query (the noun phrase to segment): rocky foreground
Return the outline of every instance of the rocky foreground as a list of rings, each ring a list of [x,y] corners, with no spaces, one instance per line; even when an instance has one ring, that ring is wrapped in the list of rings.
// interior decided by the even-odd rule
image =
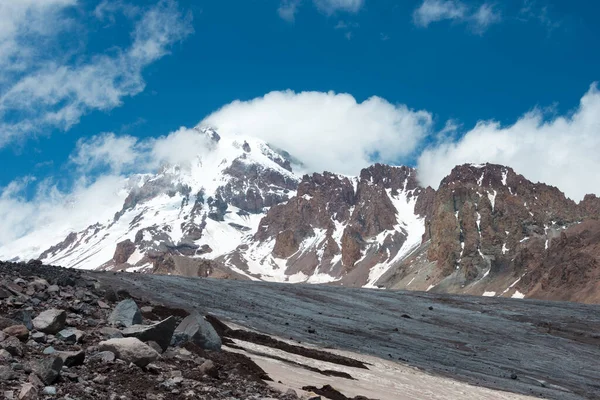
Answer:
[[[78,271],[46,266],[33,262],[28,264],[0,263],[0,391],[6,399],[157,399],[300,399],[295,391],[280,392],[265,383],[271,378],[247,356],[221,349],[222,343],[232,342],[224,334],[242,336],[250,340],[274,340],[262,335],[254,335],[248,332],[231,330],[214,317],[208,322],[205,316],[133,298],[127,291],[116,287],[105,287]],[[345,396],[330,387],[306,388],[334,399],[346,400]],[[352,360],[340,356],[336,362],[353,364]],[[318,395],[310,394],[302,398],[319,399]]]

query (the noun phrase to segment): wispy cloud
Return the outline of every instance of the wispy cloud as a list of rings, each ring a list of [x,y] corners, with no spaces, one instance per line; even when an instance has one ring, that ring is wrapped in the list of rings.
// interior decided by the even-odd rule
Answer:
[[[458,0],[424,0],[418,8],[413,11],[413,23],[420,27],[427,28],[430,24],[446,20],[463,23],[467,23],[475,33],[481,34],[490,26],[501,21],[501,13],[495,9],[494,5],[490,3],[485,3],[476,8],[473,8]]]
[[[301,1],[302,0],[282,0],[278,9],[278,13],[281,18],[288,22],[293,23],[295,20],[296,12],[297,14]]]
[[[10,76],[0,88],[0,148],[13,140],[55,129],[67,130],[79,121],[82,116],[92,110],[108,110],[121,105],[123,97],[136,95],[144,90],[145,84],[142,72],[145,67],[169,53],[171,45],[182,40],[193,32],[191,14],[183,14],[173,0],[163,0],[143,11],[136,19],[130,47],[113,49],[104,53],[90,55],[80,54],[78,59],[85,61],[71,62],[59,57],[43,59],[35,63],[33,59],[21,60],[14,54],[8,70],[20,68],[20,73]],[[25,53],[41,53],[40,43],[30,42],[21,31],[31,22],[24,17],[13,22],[16,26],[0,37],[1,43],[9,43],[0,47],[10,54],[13,43],[24,42]],[[42,21],[50,14],[58,25],[67,18],[62,12],[75,2],[53,0],[56,6],[37,10]],[[49,37],[53,34],[43,32]]]
[[[561,26],[561,21],[551,17],[549,7],[546,5],[541,5],[537,2],[532,0],[525,0],[522,7],[519,12],[517,18],[523,22],[536,21],[546,28],[549,34],[550,33]]]
[[[329,16],[333,15],[340,12],[351,13],[357,13],[363,7],[365,0],[313,0],[312,2],[319,12]],[[286,21],[292,23],[294,22],[297,14],[303,1],[301,0],[281,0],[278,10],[277,10],[280,17]]]

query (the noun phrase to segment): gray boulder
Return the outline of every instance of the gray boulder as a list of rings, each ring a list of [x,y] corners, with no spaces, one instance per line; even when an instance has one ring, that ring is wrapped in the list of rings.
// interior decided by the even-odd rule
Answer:
[[[33,319],[33,325],[35,329],[41,332],[52,334],[55,334],[60,331],[65,327],[67,316],[66,312],[64,310],[54,309],[51,309],[41,312],[37,317]]]
[[[173,345],[177,346],[189,341],[193,342],[202,348],[207,350],[220,351],[222,343],[219,336],[211,324],[200,314],[192,314],[184,319],[175,330],[172,341]]]
[[[63,361],[60,357],[52,356],[37,362],[32,365],[32,369],[44,383],[44,384],[49,385],[53,383],[59,376],[63,365]]]
[[[160,346],[163,352],[165,351],[170,344],[174,332],[177,326],[177,322],[174,317],[171,316],[164,320],[152,325],[134,325],[122,330],[123,337],[135,337],[144,342],[154,341]]]
[[[130,299],[125,299],[117,304],[117,305],[109,317],[108,322],[115,326],[122,326],[129,327],[133,325],[142,323],[142,315],[140,310],[134,300]]]
[[[123,360],[134,364],[140,367],[144,367],[159,358],[159,353],[138,339],[131,337],[129,338],[120,338],[110,339],[99,343],[98,348],[101,351],[109,351],[114,353],[116,357]]]

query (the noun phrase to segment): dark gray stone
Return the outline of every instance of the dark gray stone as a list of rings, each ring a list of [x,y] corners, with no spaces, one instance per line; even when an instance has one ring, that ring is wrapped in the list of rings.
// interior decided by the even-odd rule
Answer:
[[[34,363],[32,366],[33,370],[42,381],[47,385],[51,384],[59,377],[61,370],[63,366],[63,360],[59,357],[55,356],[51,356],[47,358]]]
[[[170,344],[174,332],[177,326],[177,322],[174,317],[171,316],[164,320],[152,325],[134,325],[122,330],[123,337],[135,337],[144,342],[154,341],[165,351]]]
[[[217,351],[221,350],[221,339],[211,324],[200,314],[192,314],[185,318],[176,329],[173,338],[172,343],[175,345],[180,345],[189,340],[204,349]]]
[[[140,310],[134,300],[130,299],[125,299],[117,304],[117,305],[111,314],[108,319],[109,323],[115,326],[122,326],[129,327],[133,325],[140,324],[142,323],[142,315]]]

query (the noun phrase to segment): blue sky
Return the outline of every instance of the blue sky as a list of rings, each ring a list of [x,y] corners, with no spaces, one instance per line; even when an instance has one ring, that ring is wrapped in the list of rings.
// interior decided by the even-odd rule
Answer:
[[[0,157],[4,166],[0,171],[0,184],[5,198],[15,196],[16,190],[5,191],[14,181],[30,183],[19,186],[19,201],[26,202],[40,193],[39,184],[67,193],[75,181],[85,175],[86,184],[98,178],[73,161],[79,143],[86,143],[106,132],[140,141],[166,135],[182,126],[191,127],[220,108],[236,100],[249,101],[275,91],[348,93],[359,105],[374,95],[384,100],[383,108],[404,106],[409,110],[424,110],[432,121],[413,123],[406,133],[395,124],[391,129],[399,129],[396,143],[415,138],[407,148],[388,154],[385,160],[422,166],[424,171],[432,171],[428,183],[433,182],[454,163],[478,158],[481,152],[469,146],[471,142],[496,150],[484,154],[491,161],[511,164],[527,175],[562,187],[571,177],[553,178],[557,172],[544,166],[569,165],[567,160],[580,155],[585,170],[595,166],[595,154],[584,153],[598,148],[598,121],[585,117],[596,114],[597,92],[589,87],[600,77],[599,24],[600,5],[593,2],[550,0],[496,2],[460,0],[209,0],[205,1],[49,0],[44,7],[32,0],[0,5],[0,67]],[[557,152],[541,142],[576,143],[583,128],[585,146],[574,148],[557,160],[547,160]],[[234,106],[228,111],[209,120],[223,124],[224,114],[232,121],[245,121]],[[515,136],[529,138],[510,152],[501,145]],[[371,156],[385,151],[369,141],[363,150]],[[288,120],[310,118],[311,109],[308,105]],[[595,190],[599,182],[587,177],[583,185],[587,191]],[[267,120],[272,106],[270,102],[257,105]],[[82,88],[77,81],[98,82],[99,88]],[[278,124],[278,135],[299,135]],[[72,76],[56,78],[59,68],[73,72]],[[541,155],[528,164],[523,160],[539,150]],[[385,145],[394,139],[385,128]],[[582,194],[563,187],[574,199]],[[68,86],[72,92],[62,95],[60,89]],[[111,168],[112,173],[123,174],[125,170]],[[39,31],[32,31],[31,25],[39,23]],[[579,103],[587,98],[588,109]]]

